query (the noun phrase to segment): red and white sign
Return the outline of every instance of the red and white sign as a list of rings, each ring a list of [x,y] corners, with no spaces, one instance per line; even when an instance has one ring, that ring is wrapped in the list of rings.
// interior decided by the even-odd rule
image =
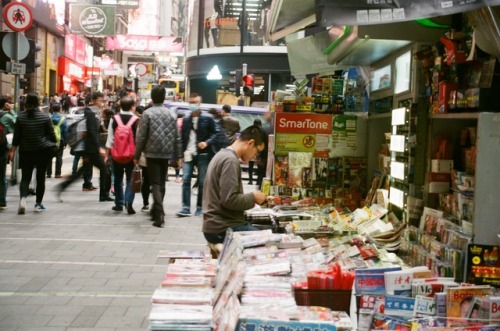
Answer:
[[[19,2],[11,2],[5,6],[3,12],[3,16],[4,20],[8,27],[14,31],[21,32],[25,31],[32,25],[33,21],[33,15],[30,8],[26,4]]]
[[[333,118],[331,114],[296,113],[276,113],[276,118],[275,133],[299,133],[304,134],[308,133],[315,134],[331,134],[333,129],[332,124]]]
[[[58,74],[61,76],[67,76],[73,79],[83,80],[85,76],[84,67],[76,62],[64,57],[59,57],[58,62]]]
[[[114,37],[107,37],[106,42],[106,48],[109,50],[127,50],[134,51],[157,52],[182,52],[182,42],[181,38],[171,37],[143,36],[131,35],[117,35]]]

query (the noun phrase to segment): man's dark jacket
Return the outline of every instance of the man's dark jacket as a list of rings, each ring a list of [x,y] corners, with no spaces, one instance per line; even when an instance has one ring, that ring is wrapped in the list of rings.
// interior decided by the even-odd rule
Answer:
[[[198,147],[197,150],[197,154],[203,154],[208,153],[211,155],[215,154],[214,149],[217,144],[217,132],[215,122],[213,118],[205,115],[201,114],[198,120],[198,124],[196,132],[196,145],[200,142],[206,142],[209,146],[201,151]],[[182,142],[182,151],[184,152],[187,148],[189,141],[189,137],[192,126],[192,117],[191,115],[184,118],[183,121],[181,136]]]

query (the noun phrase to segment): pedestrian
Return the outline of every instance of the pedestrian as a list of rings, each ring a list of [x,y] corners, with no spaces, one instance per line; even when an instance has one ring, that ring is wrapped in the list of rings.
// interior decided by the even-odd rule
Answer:
[[[108,160],[112,158],[112,169],[114,178],[115,198],[115,205],[111,209],[115,211],[123,211],[125,205],[128,214],[136,214],[133,205],[135,194],[130,187],[132,172],[134,168],[135,138],[139,121],[137,116],[133,114],[132,109],[135,103],[132,98],[127,96],[120,100],[121,112],[111,118],[108,129],[108,135],[106,145]],[[125,194],[123,191],[123,180],[124,174],[126,178],[125,183]],[[131,153],[129,160],[125,154],[127,152]]]
[[[86,169],[85,167],[90,167],[95,166],[100,170],[99,199],[100,202],[113,201],[115,200],[109,196],[110,187],[108,171],[105,162],[106,153],[105,149],[101,148],[99,144],[99,127],[98,120],[93,110],[87,107],[84,112],[84,120],[80,121],[77,129],[80,139],[74,149],[75,153],[79,152],[84,163],[69,178],[55,188],[56,194],[61,202],[60,196],[64,190],[82,175]]]
[[[175,214],[179,217],[186,217],[192,215],[190,210],[191,200],[191,181],[193,174],[194,167],[196,166],[198,170],[197,180],[198,182],[198,190],[195,216],[201,216],[203,213],[202,207],[204,180],[208,165],[214,154],[212,148],[217,143],[217,134],[215,126],[215,122],[211,116],[207,115],[202,115],[199,106],[202,97],[192,93],[189,98],[189,103],[191,103],[191,114],[183,119],[181,135],[183,158],[183,173],[182,196],[182,210]]]
[[[265,148],[267,137],[261,127],[253,125],[244,130],[232,145],[216,154],[208,167],[204,192],[203,210],[204,209],[202,230],[206,240],[212,244],[219,244],[224,242],[226,231],[229,227],[234,231],[249,231],[258,229],[245,220],[244,211],[252,208],[257,204],[262,204],[266,199],[266,195],[259,190],[244,194],[241,173],[240,160],[245,163],[252,159]]]
[[[63,153],[66,146],[67,126],[67,122],[65,118],[61,115],[61,105],[55,102],[52,107],[52,114],[50,115],[51,121],[54,131],[56,138],[57,149],[57,153],[55,156],[55,178],[62,178],[61,172],[63,160]],[[52,158],[50,158],[47,168],[47,178],[51,178],[52,174]]]
[[[223,105],[221,113],[222,118],[220,122],[223,129],[228,139],[228,144],[231,145],[236,140],[236,136],[240,131],[241,130],[239,121],[231,115],[231,106],[227,105]]]
[[[141,168],[142,183],[141,186],[141,194],[143,201],[143,206],[141,209],[142,212],[149,212],[149,197],[151,193],[151,187],[148,174],[146,157],[145,157],[143,152],[139,159],[139,163],[138,163]],[[139,106],[136,107],[136,114],[140,119],[143,113],[146,109],[151,107],[149,104],[147,107]]]
[[[99,128],[100,144],[100,148],[106,148],[106,144],[108,135],[108,130],[110,119],[116,114],[113,110],[109,108],[102,110],[101,119],[101,123]],[[113,186],[114,179],[112,173],[112,159],[108,158],[108,162],[106,164],[108,176],[107,183],[111,183],[110,188],[110,193],[114,195],[114,184]]]
[[[7,200],[6,193],[7,195],[8,182],[6,174],[6,167],[9,160],[10,149],[11,145],[6,142],[2,145],[0,143],[0,210],[4,210],[7,209]],[[16,120],[16,113],[12,109],[12,105],[9,98],[5,96],[0,96],[0,130],[4,131],[5,139],[7,139],[7,135],[13,134]],[[0,139],[2,138],[0,135]]]
[[[151,95],[153,106],[145,111],[142,115],[136,140],[136,150],[133,163],[138,164],[142,152],[146,158],[148,175],[151,185],[151,189],[153,197],[153,205],[150,211],[154,227],[164,227],[164,213],[163,201],[165,194],[165,184],[168,168],[169,159],[180,157],[180,140],[177,129],[176,120],[176,116],[174,112],[164,107],[164,103],[166,91],[162,86],[157,85],[152,88]]]
[[[47,166],[50,159],[54,152],[56,145],[56,139],[51,121],[48,115],[42,112],[39,108],[40,101],[38,95],[34,93],[29,93],[26,98],[25,103],[26,111],[19,113],[15,125],[13,141],[13,152],[18,148],[19,154],[19,162],[22,173],[22,177],[20,185],[20,200],[18,210],[18,214],[25,214],[26,208],[26,200],[29,193],[28,191],[34,168],[37,168],[36,179],[36,201],[34,209],[35,212],[42,212],[46,210],[43,204],[43,199],[45,191],[45,175]]]

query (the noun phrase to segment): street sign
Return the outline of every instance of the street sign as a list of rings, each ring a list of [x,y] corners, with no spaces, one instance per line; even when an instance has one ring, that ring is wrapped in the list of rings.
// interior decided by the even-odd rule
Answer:
[[[30,28],[33,22],[33,16],[30,8],[25,4],[21,2],[11,2],[5,6],[3,12],[3,16],[4,20],[8,27],[14,31],[22,32]]]
[[[7,70],[13,74],[25,74],[26,72],[26,66],[24,63],[8,62],[7,63]]]
[[[5,54],[10,58],[14,60],[22,60],[26,58],[29,53],[30,49],[30,45],[28,40],[24,34],[20,33],[8,32],[10,33],[6,33],[2,40],[2,48]],[[16,40],[17,36],[17,59],[15,58]]]

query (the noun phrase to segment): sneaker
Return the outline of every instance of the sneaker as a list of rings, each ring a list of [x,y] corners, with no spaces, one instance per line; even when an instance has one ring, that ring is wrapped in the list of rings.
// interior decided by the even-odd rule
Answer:
[[[0,210],[6,210],[7,209],[7,205],[0,205]]]
[[[21,198],[19,204],[18,210],[18,214],[23,215],[21,214],[25,214],[26,206],[26,198]]]
[[[149,205],[145,205],[141,208],[141,212],[148,212],[149,210]]]
[[[181,211],[176,214],[179,217],[188,217],[193,215],[191,214],[189,209],[185,208],[184,207]]]
[[[197,208],[194,215],[196,216],[200,216],[203,215],[203,212],[201,208]]]
[[[182,182],[182,178],[176,178],[175,181],[177,183],[181,183]]]
[[[40,203],[41,204],[35,204],[34,209],[35,212],[42,212],[46,211],[46,207],[44,207],[44,205]]]
[[[55,175],[55,178],[62,178],[62,175]]]
[[[119,212],[123,211],[123,207],[113,206],[112,209],[114,211],[121,211]]]
[[[97,190],[97,188],[92,186],[88,187],[82,187],[82,191],[93,191]]]
[[[51,178],[52,176],[48,174],[47,175],[46,177],[48,178]]]

